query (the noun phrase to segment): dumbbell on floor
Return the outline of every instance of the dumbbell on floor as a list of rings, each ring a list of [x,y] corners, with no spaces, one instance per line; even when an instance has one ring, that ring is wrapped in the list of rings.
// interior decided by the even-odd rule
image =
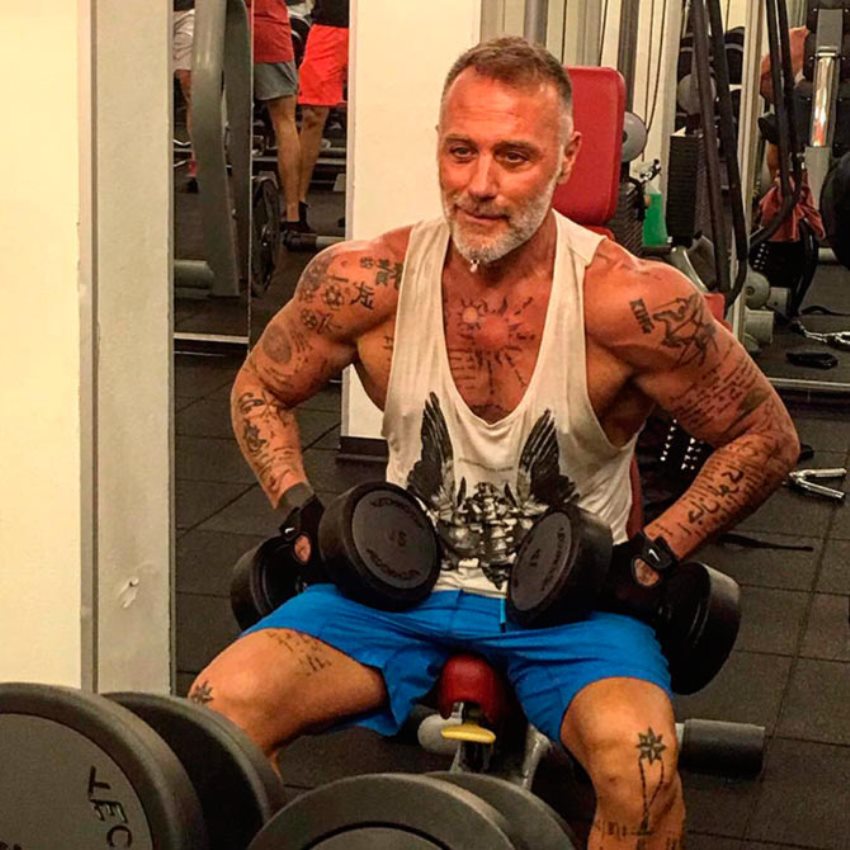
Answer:
[[[342,850],[431,850],[438,847],[451,850],[570,850],[578,846],[569,827],[550,807],[528,790],[498,778],[474,774],[439,773],[430,775],[378,774],[342,779],[301,795],[280,812],[256,837],[249,850]]]
[[[0,842],[23,848],[56,847],[132,847],[137,850],[243,850],[284,803],[283,787],[262,752],[236,727],[216,713],[174,697],[127,693],[106,697],[45,685],[13,683],[0,686]]]

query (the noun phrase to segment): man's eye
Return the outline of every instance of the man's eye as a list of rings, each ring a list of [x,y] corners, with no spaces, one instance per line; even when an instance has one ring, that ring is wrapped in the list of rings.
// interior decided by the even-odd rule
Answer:
[[[450,147],[450,152],[452,156],[459,158],[465,158],[471,155],[472,151],[468,146],[462,146],[458,145]]]
[[[527,157],[525,154],[515,151],[509,151],[502,155],[506,161],[511,164],[521,164],[527,161]]]

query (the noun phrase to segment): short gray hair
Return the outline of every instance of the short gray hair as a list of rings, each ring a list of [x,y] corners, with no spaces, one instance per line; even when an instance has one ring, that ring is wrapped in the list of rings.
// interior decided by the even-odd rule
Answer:
[[[442,92],[443,102],[451,85],[464,70],[471,68],[484,77],[516,87],[528,87],[548,82],[554,85],[559,95],[564,112],[572,117],[572,86],[568,73],[561,63],[544,47],[532,44],[520,37],[502,36],[481,43],[471,48],[458,58],[449,71]]]

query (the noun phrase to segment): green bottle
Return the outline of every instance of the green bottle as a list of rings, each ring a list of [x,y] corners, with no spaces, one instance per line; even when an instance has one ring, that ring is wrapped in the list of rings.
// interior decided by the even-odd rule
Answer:
[[[669,239],[665,221],[663,195],[652,183],[648,183],[645,188],[646,212],[643,224],[643,243],[645,247],[654,247],[667,245]]]

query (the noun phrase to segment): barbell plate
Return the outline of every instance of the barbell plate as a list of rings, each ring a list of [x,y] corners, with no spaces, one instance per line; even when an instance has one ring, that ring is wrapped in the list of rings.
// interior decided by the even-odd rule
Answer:
[[[262,751],[237,727],[224,717],[204,707],[176,697],[152,694],[124,692],[109,694],[108,698],[131,711],[159,734],[176,754],[186,771],[198,795],[204,815],[211,850],[244,850],[259,831],[285,803],[282,785]]]
[[[98,696],[67,689],[27,683],[8,683],[0,685],[0,842],[23,848],[58,848],[131,847],[135,850],[182,850],[209,846],[199,801],[183,766],[167,745],[150,727],[124,708]]]
[[[515,828],[519,828],[523,842],[536,850],[571,850],[580,846],[571,828],[551,807],[529,790],[501,778],[489,775],[464,772],[435,772],[427,775],[471,791],[499,811]]]
[[[659,634],[662,646],[669,663],[672,690],[678,694],[687,695],[701,690],[717,675],[734,647],[740,624],[740,588],[732,578],[699,562],[687,562],[677,566],[667,581],[666,596],[667,620]]]
[[[319,530],[320,549],[327,573],[343,592],[364,604],[391,610],[399,610],[422,601],[429,595],[439,575],[440,553],[435,531],[429,518],[413,496],[401,488],[388,482],[372,483],[355,486],[331,503],[322,519]]]
[[[504,816],[478,796],[464,789],[431,777],[401,774],[377,774],[341,779],[303,794],[286,806],[257,836],[248,850],[397,850],[433,850],[536,850],[524,843]]]
[[[610,528],[592,513],[572,505],[552,509],[537,520],[522,540],[512,567],[506,605],[509,618],[521,626],[537,628],[566,623],[586,615],[594,606],[607,576],[613,544]]]

